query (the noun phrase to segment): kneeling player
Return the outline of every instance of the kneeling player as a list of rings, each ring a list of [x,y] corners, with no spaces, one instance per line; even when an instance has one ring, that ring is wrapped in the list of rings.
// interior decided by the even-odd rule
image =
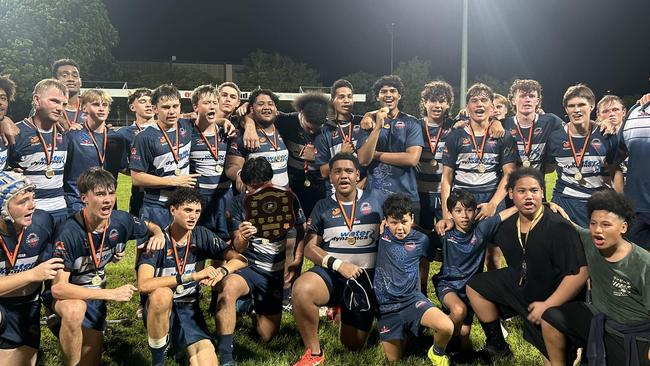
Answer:
[[[139,257],[138,278],[138,287],[140,292],[148,294],[146,317],[149,344],[152,355],[152,365],[164,365],[165,352],[170,341],[170,332],[174,351],[178,352],[186,348],[191,365],[217,365],[217,359],[199,303],[200,291],[199,284],[214,286],[230,273],[245,267],[246,259],[232,249],[214,233],[204,227],[196,226],[202,211],[202,197],[192,188],[179,188],[171,194],[167,202],[172,218],[172,223],[166,230],[166,250],[156,251],[151,254],[143,253]],[[228,260],[225,264],[217,268],[204,266],[207,259]]]
[[[392,362],[400,359],[408,334],[418,335],[420,326],[427,327],[434,332],[433,344],[427,355],[434,365],[448,365],[449,361],[445,355],[445,348],[454,331],[454,324],[444,313],[435,307],[428,298],[419,291],[419,259],[424,257],[431,261],[435,255],[434,247],[430,243],[428,237],[421,232],[411,229],[414,222],[412,203],[408,197],[402,194],[396,194],[388,197],[382,206],[387,226],[379,241],[374,285],[379,307],[378,324],[379,335],[388,360]]]
[[[50,248],[53,228],[52,218],[45,211],[35,210],[34,185],[21,174],[10,172],[0,172],[0,202],[2,219],[0,223],[0,244],[3,250],[0,255],[0,358],[5,365],[36,365],[36,354],[40,344],[40,293],[42,282],[53,279],[56,271],[63,268],[62,259],[54,258],[44,261],[50,252]],[[23,237],[26,245],[22,245]]]
[[[106,289],[105,266],[125,250],[125,246],[127,241],[154,235],[149,239],[148,250],[159,249],[164,246],[164,237],[160,228],[154,224],[142,221],[123,211],[114,210],[116,181],[108,171],[95,167],[82,173],[79,178],[77,184],[85,208],[71,217],[57,229],[54,256],[63,259],[64,269],[58,271],[53,281],[52,292],[54,299],[52,309],[61,318],[60,343],[67,365],[98,365],[100,361],[106,315],[106,300],[115,301],[129,301],[136,288],[129,283],[113,289]]]

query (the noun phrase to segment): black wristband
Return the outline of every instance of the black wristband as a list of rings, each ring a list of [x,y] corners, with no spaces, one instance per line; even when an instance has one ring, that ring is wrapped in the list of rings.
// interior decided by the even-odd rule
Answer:
[[[228,275],[230,273],[228,269],[227,268],[223,266],[219,266],[218,269],[222,270],[226,273],[224,273],[224,277]]]
[[[330,256],[328,259],[327,264],[327,268],[331,270],[333,270],[333,264],[336,260],[337,258]]]
[[[178,285],[182,284],[182,278],[180,274],[177,274],[176,277],[176,281],[177,285]]]

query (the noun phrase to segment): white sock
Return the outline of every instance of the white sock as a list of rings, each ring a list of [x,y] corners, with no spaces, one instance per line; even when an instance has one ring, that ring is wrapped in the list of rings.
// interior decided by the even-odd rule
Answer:
[[[165,336],[165,337],[158,339],[154,339],[150,337],[148,337],[148,343],[151,348],[155,348],[156,349],[164,347],[167,343],[168,339],[168,335]]]

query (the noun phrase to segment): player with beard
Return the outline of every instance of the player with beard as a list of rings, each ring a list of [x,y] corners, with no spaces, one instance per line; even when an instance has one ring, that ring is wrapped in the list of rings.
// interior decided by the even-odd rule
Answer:
[[[83,113],[80,98],[80,90],[82,83],[79,70],[79,66],[73,59],[62,59],[55,61],[52,65],[52,76],[66,86],[68,93],[68,103],[65,108],[62,118],[59,121],[59,126],[64,132],[71,128],[73,124],[82,124],[85,119],[85,114]]]
[[[541,327],[542,314],[549,308],[583,297],[582,290],[588,276],[585,258],[579,236],[569,222],[542,205],[543,191],[543,176],[539,170],[532,168],[519,168],[510,174],[507,184],[508,193],[518,211],[516,215],[504,220],[496,235],[495,241],[503,252],[509,267],[474,275],[467,284],[467,295],[471,305],[480,322],[486,336],[485,355],[493,359],[512,355],[510,348],[503,338],[499,317],[506,319],[516,315],[522,316],[524,327],[524,339],[533,345],[547,358],[547,354],[544,344]]]
[[[345,347],[352,350],[360,350],[366,342],[373,322],[373,312],[352,310],[343,305],[343,295],[347,280],[367,275],[371,282],[373,277],[377,250],[377,235],[382,217],[381,206],[385,199],[383,192],[375,190],[362,190],[356,186],[360,178],[358,159],[350,153],[338,153],[330,161],[330,180],[335,189],[335,193],[319,201],[312,212],[308,223],[306,243],[304,251],[306,257],[316,265],[300,276],[293,286],[292,301],[295,320],[306,350],[295,366],[321,365],[326,360],[318,339],[319,306],[341,306],[341,317],[340,340]]]
[[[64,268],[56,273],[51,290],[54,299],[50,307],[60,318],[61,329],[58,334],[66,365],[96,365],[100,363],[104,331],[106,327],[106,301],[129,301],[136,290],[134,286],[127,284],[111,289],[106,289],[106,265],[125,250],[127,241],[142,238],[151,235],[147,246],[149,251],[158,250],[164,247],[165,241],[162,230],[157,225],[137,219],[126,212],[114,210],[116,181],[110,173],[98,167],[94,167],[87,170],[80,175],[77,185],[85,208],[72,216],[57,229],[54,250],[54,257],[63,259]]]
[[[36,209],[34,197],[34,185],[23,175],[12,172],[0,172],[0,202],[2,219],[0,223],[0,244],[3,249],[0,253],[0,357],[6,365],[36,365],[36,353],[40,347],[40,311],[42,282],[54,279],[56,271],[63,268],[62,258],[50,258],[52,251],[53,226],[51,217],[45,212]]]
[[[591,89],[581,83],[567,88],[563,98],[563,104],[570,121],[564,128],[556,130],[550,134],[546,151],[547,156],[546,171],[550,172],[555,170],[558,178],[553,193],[552,201],[556,203],[564,209],[574,222],[583,227],[588,227],[586,208],[587,199],[595,192],[603,188],[612,187],[612,179],[616,170],[620,170],[620,166],[614,163],[617,146],[617,140],[615,136],[605,135],[601,132],[598,125],[589,119],[595,105],[595,97]]]

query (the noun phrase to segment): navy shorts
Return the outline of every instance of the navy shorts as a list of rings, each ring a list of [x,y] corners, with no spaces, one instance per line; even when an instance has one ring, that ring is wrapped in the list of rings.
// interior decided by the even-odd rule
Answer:
[[[374,318],[374,311],[349,311],[343,304],[343,296],[346,280],[343,276],[333,270],[329,270],[319,266],[314,266],[308,271],[319,275],[325,283],[329,292],[329,301],[326,306],[341,306],[341,322],[347,325],[366,332],[370,331]],[[374,270],[367,270],[372,282],[374,275]]]
[[[441,198],[440,193],[428,192],[419,192],[420,204],[420,211],[419,226],[423,228],[428,230],[432,230],[434,226],[434,222],[442,219],[442,209]]]
[[[232,190],[229,189],[224,192],[224,190],[220,190],[221,194],[216,194],[210,197],[203,195],[203,198],[206,202],[199,220],[199,225],[203,226],[214,232],[223,240],[227,241],[230,237],[228,230],[228,225],[226,215],[227,208],[231,205],[233,196],[232,194]]]
[[[182,302],[174,302],[170,318],[170,329],[171,349],[173,354],[183,351],[189,346],[204,339],[211,339],[207,332],[207,325],[198,301],[188,303]]]
[[[420,293],[418,297],[407,305],[397,310],[385,312],[379,311],[377,324],[380,340],[384,341],[395,340],[402,340],[406,339],[408,334],[415,336],[419,336],[419,331],[421,320],[425,312],[434,306],[430,300]]]
[[[245,280],[249,288],[249,295],[253,300],[253,307],[256,313],[260,315],[274,315],[281,314],[282,310],[282,304],[284,281],[284,274],[281,270],[278,275],[264,274],[250,266],[236,272],[239,275]]]
[[[103,332],[106,328],[106,321],[107,309],[105,300],[85,300],[86,304],[86,310],[85,317],[82,323],[82,327],[92,329]]]
[[[573,222],[580,226],[584,228],[589,228],[589,219],[587,216],[586,199],[570,198],[557,195],[553,195],[552,202],[557,204],[564,209]]]
[[[0,349],[14,349],[23,346],[28,346],[39,350],[40,343],[40,300],[19,304],[8,304],[8,299],[4,299],[0,305],[0,311],[2,319],[0,322]]]
[[[142,221],[149,221],[157,225],[163,229],[172,223],[172,219],[171,214],[167,208],[154,206],[150,206],[144,205],[141,210],[140,217]],[[144,243],[149,239],[145,238],[137,241],[138,248],[143,248]]]
[[[472,193],[475,198],[477,202],[477,204],[480,204],[489,202],[492,198],[496,192],[492,191],[494,192],[478,193]],[[505,200],[502,200],[498,205],[495,213],[497,213],[505,209],[506,207]]]
[[[645,249],[650,249],[650,213],[646,212],[640,212],[636,214],[635,220],[627,235],[628,239],[639,246]]]
[[[447,294],[452,292],[456,294],[465,305],[467,309],[467,315],[463,321],[463,325],[471,325],[473,321],[474,313],[467,296],[464,287],[462,290],[458,290],[451,286],[445,281],[440,281],[436,283],[434,281],[435,291],[437,296],[441,304],[443,310],[446,314],[450,314],[450,310],[444,305],[443,300]]]

